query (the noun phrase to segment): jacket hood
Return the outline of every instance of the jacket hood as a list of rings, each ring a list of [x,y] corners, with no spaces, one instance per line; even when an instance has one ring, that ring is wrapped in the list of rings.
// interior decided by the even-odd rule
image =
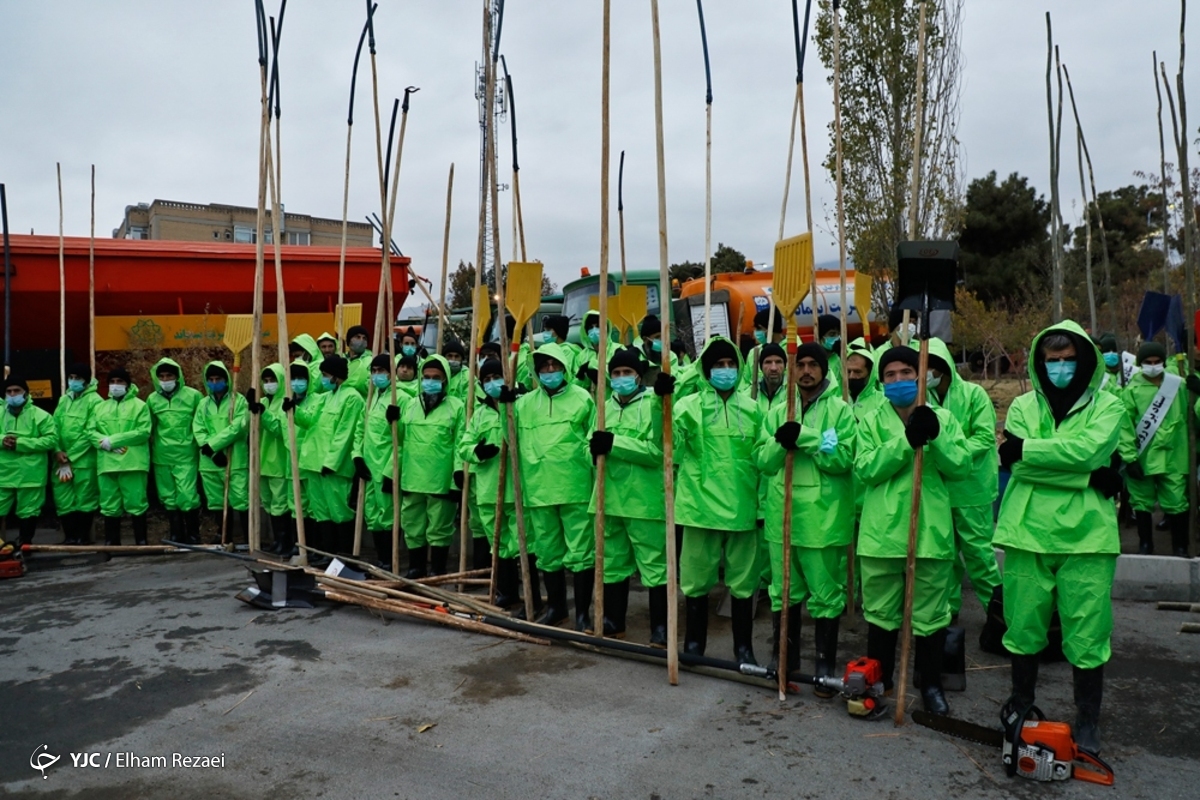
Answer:
[[[584,315],[581,323],[580,332],[580,346],[584,349],[590,351],[595,351],[598,349],[596,345],[592,343],[587,335],[588,323],[592,321],[599,322],[599,312],[596,310],[589,310]],[[616,342],[615,335],[616,329],[610,322],[607,327],[610,342]]]
[[[271,373],[279,384],[282,390],[287,384],[283,368],[279,363],[272,363],[262,371]]]
[[[151,369],[150,374],[153,390],[158,393],[161,389],[160,382],[157,376],[160,369],[163,365],[174,367],[178,375],[178,382],[177,391],[180,386],[186,385],[183,371],[180,365],[172,359],[164,357],[154,364]]]
[[[1028,367],[1031,382],[1035,390],[1050,406],[1056,419],[1060,422],[1070,412],[1087,403],[1099,389],[1104,377],[1105,369],[1099,350],[1080,325],[1071,320],[1064,320],[1045,329],[1033,339]],[[1064,389],[1059,389],[1049,382],[1041,346],[1043,339],[1052,334],[1062,334],[1070,338],[1077,352],[1075,379]]]
[[[565,371],[572,362],[569,350],[558,343],[549,343],[541,346],[533,353],[533,358],[535,371],[540,372],[540,368],[548,359],[552,358],[558,361],[562,365]]]
[[[943,362],[946,368],[945,372],[947,385],[951,384],[958,378],[955,367],[955,361],[946,343],[940,339],[932,336],[929,340],[928,351],[930,357],[936,357]]]
[[[432,354],[422,361],[416,378],[420,379],[425,368],[429,366],[435,366],[443,371],[447,385],[451,375],[451,373],[448,360],[441,354]]]
[[[206,377],[210,369],[215,368],[219,369],[225,376],[227,387],[227,393],[234,391],[234,387],[230,372],[224,363],[218,360],[207,362],[204,367],[203,373]],[[209,393],[207,383],[207,378],[203,382],[203,392],[207,397]]]
[[[321,354],[320,349],[313,337],[305,332],[293,338],[291,343],[303,348],[310,355],[310,363],[319,363],[324,358]]]

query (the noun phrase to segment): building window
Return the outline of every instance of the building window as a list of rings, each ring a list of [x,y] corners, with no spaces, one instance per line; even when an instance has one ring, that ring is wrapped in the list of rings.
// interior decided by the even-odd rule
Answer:
[[[129,239],[145,240],[149,238],[147,228],[143,226],[130,226],[126,238]]]
[[[288,231],[286,234],[286,243],[289,245],[310,245],[310,233],[306,231]]]
[[[248,243],[252,244],[257,242],[256,228],[248,226],[235,226],[233,237],[235,243]],[[272,243],[273,239],[272,232],[269,228],[264,230],[264,239],[265,243]]]

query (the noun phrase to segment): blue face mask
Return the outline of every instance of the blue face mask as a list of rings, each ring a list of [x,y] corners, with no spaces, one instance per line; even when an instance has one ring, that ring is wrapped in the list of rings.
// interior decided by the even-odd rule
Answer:
[[[710,382],[717,390],[724,391],[730,390],[736,385],[738,378],[738,371],[736,368],[728,367],[726,368],[712,368],[710,375]]]
[[[918,388],[917,381],[913,379],[884,384],[883,388],[885,396],[895,407],[904,408],[910,406],[916,401]]]
[[[85,383],[83,380],[75,379],[69,379],[68,384],[69,392],[78,393],[82,392],[85,387]]]
[[[320,381],[322,389],[326,391],[330,391],[334,389],[335,385],[333,379],[329,377],[322,375]]]
[[[656,353],[661,353],[663,348],[663,344],[661,339],[651,340],[651,350]]]
[[[587,331],[587,337],[589,341],[593,344],[598,344],[600,337],[600,332],[599,328],[594,328]]]
[[[373,373],[371,377],[372,384],[378,389],[384,389],[390,387],[390,375],[387,373]]]
[[[293,393],[297,395],[304,395],[308,386],[308,381],[304,379],[292,379],[290,383]]]
[[[839,340],[839,337],[834,336],[824,338],[823,343],[824,349],[828,350],[832,350]]]
[[[441,393],[443,388],[443,382],[439,379],[427,379],[423,378],[421,382],[422,393],[428,395],[437,395]]]
[[[618,377],[613,377],[610,382],[613,391],[620,396],[625,397],[632,395],[638,388],[638,382],[636,377],[632,376],[620,376]]]
[[[556,341],[555,335],[549,331],[544,331],[534,335],[534,343],[535,347],[541,346],[546,344],[553,343]]]
[[[1052,384],[1060,389],[1066,388],[1072,381],[1075,375],[1077,365],[1075,361],[1060,361],[1058,362],[1049,362],[1045,364],[1047,374]]]
[[[1103,359],[1107,368],[1115,368],[1120,364],[1121,358],[1120,354],[1116,352],[1107,352],[1103,354]]]
[[[209,392],[217,394],[225,392],[228,383],[224,380],[210,380],[206,382]]]
[[[760,345],[764,345],[767,341],[767,336],[765,330],[755,330],[754,335],[755,341]]]
[[[10,395],[6,397],[7,405],[11,408],[19,408],[25,404],[26,400],[26,395],[23,393],[18,395]]]
[[[415,356],[417,350],[416,346],[412,345],[403,345],[401,348],[403,354],[407,356]]]
[[[486,381],[483,385],[483,389],[487,396],[494,399],[499,397],[501,390],[505,385],[503,379],[495,379],[490,381]]]
[[[553,372],[539,373],[538,378],[541,385],[547,389],[552,390],[559,388],[563,383],[565,374],[561,371],[555,371]]]

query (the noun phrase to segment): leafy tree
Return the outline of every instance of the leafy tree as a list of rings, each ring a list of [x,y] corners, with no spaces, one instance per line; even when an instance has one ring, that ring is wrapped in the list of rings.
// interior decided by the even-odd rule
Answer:
[[[742,272],[746,265],[746,257],[741,251],[719,242],[716,249],[712,256],[711,270],[712,274]],[[678,280],[682,283],[699,277],[703,277],[705,269],[704,261],[695,262],[685,261],[669,266],[670,277],[674,280]]]
[[[960,267],[966,288],[988,305],[1045,289],[1048,279],[1050,254],[1048,228],[1050,220],[1050,206],[1023,177],[1014,172],[1001,183],[997,183],[997,174],[994,170],[985,177],[973,180],[967,188],[963,228],[958,240],[961,248]]]
[[[448,279],[447,294],[447,303],[451,309],[471,307],[473,303],[473,296],[475,281],[475,265],[460,260],[458,267],[451,273]],[[542,296],[558,294],[558,286],[543,272],[541,291]],[[484,271],[483,282],[490,287],[495,285],[493,271],[489,269]],[[501,265],[501,279],[506,277],[506,267]]]

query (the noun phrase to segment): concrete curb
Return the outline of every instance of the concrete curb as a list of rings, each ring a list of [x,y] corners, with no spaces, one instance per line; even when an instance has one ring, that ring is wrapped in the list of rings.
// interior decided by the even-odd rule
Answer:
[[[1115,600],[1200,602],[1200,559],[1184,559],[1168,556],[1123,554],[1118,556],[1111,596]],[[1003,571],[1004,550],[996,549],[997,564]]]

